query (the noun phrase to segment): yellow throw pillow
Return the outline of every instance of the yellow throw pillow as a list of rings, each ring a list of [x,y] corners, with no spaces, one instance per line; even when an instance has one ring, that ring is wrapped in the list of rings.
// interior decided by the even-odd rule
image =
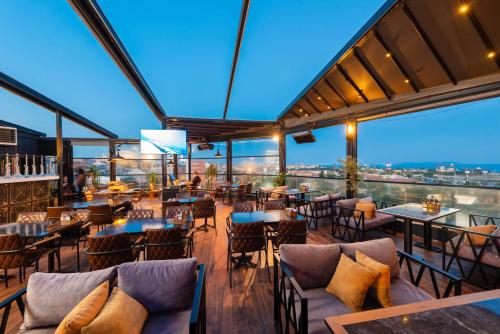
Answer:
[[[361,213],[359,212],[363,210],[365,219],[368,220],[374,218],[375,212],[376,207],[374,203],[367,203],[357,202],[355,208],[355,210],[360,210],[354,212],[354,216],[358,219]]]
[[[81,333],[81,329],[91,323],[97,316],[105,304],[109,294],[109,281],[106,281],[96,288],[76,305],[64,318],[56,329],[55,334],[77,334]]]
[[[490,224],[492,225],[481,225],[465,228],[465,230],[473,232],[477,232],[492,235],[496,228],[496,225]],[[471,233],[467,234],[471,237],[472,242],[474,246],[479,247],[483,246],[486,242],[487,241],[487,237]],[[471,245],[467,236],[464,236],[464,240],[465,240],[464,244],[468,246],[470,246]]]
[[[391,299],[390,290],[390,267],[382,263],[376,261],[362,253],[356,250],[356,262],[378,272],[379,276],[373,283],[369,292],[370,293],[374,292],[375,297],[382,307],[389,307],[393,306]]]
[[[340,260],[333,276],[329,284],[326,289],[327,292],[332,294],[341,300],[354,312],[362,311],[363,306],[368,289],[378,277],[379,273],[374,270],[357,263],[344,254],[341,254]]]
[[[114,288],[108,300],[97,317],[87,326],[82,329],[81,333],[86,334],[137,334],[141,333],[144,324],[148,316],[147,310],[137,301],[122,290],[118,288]]]

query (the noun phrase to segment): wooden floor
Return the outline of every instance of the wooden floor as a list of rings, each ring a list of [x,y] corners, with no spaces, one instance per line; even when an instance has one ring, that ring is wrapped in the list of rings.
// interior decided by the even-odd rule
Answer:
[[[249,279],[253,276],[245,270],[235,270],[233,289],[229,288],[228,272],[226,268],[227,244],[227,239],[225,231],[225,220],[231,209],[218,203],[217,216],[217,233],[213,230],[206,232],[195,232],[195,250],[193,255],[202,263],[206,264],[207,280],[207,328],[209,333],[271,333],[275,331],[273,320],[273,284],[269,283],[266,269],[257,269],[254,282]],[[326,222],[320,225],[319,231],[310,231],[308,238],[308,243],[319,244],[338,242],[330,236],[330,227]],[[76,250],[67,248],[62,251],[62,272],[76,272]],[[9,281],[9,288],[0,287],[0,299],[3,299],[26,285],[26,281],[19,285],[16,269],[10,273],[16,276]],[[12,308],[7,333],[16,333],[22,321],[17,305]],[[368,238],[390,237],[394,239],[399,249],[403,248],[402,235],[393,235],[382,232],[369,232]],[[423,256],[430,261],[440,265],[440,254],[416,249],[415,253]],[[155,208],[155,216],[160,216],[160,203],[156,201],[144,200],[142,208]],[[479,291],[482,289],[464,283],[463,294]],[[423,287],[428,293],[433,294],[428,278],[424,276]],[[85,256],[82,251],[82,271],[88,271],[88,266]],[[42,260],[41,271],[46,271],[46,261]],[[408,275],[403,271],[402,276]],[[29,268],[28,275],[32,272]]]

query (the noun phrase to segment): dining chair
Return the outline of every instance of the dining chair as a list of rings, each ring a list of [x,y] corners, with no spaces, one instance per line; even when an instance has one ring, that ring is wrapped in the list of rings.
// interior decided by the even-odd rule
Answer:
[[[66,206],[58,206],[54,207],[47,207],[47,217],[46,215],[47,220],[55,220],[59,221],[62,213],[66,211],[70,211],[70,207]]]
[[[144,242],[145,246],[145,260],[166,260],[190,257],[192,256],[190,244],[192,235],[192,230],[189,232],[179,227],[173,227],[175,228],[161,229],[150,229],[146,230]]]
[[[254,206],[253,202],[235,202],[234,204],[233,202],[232,212],[253,212],[254,210]]]
[[[127,219],[130,220],[134,220],[153,219],[154,217],[154,210],[152,209],[136,209],[132,210],[129,210],[127,214]]]
[[[285,204],[283,200],[274,200],[272,201],[264,202],[263,205],[265,211],[272,210],[284,210],[285,208]]]
[[[265,265],[267,269],[269,281],[270,281],[270,274],[267,256],[267,238],[264,229],[264,225],[263,221],[256,221],[258,222],[232,224],[231,228],[226,227],[228,236],[227,265],[229,272],[230,287],[232,288],[233,284],[233,280],[232,276],[233,270],[233,266],[232,262],[239,258],[242,261],[247,261],[247,253],[251,253],[258,252],[258,258],[256,264],[247,263],[250,265],[259,265],[261,261],[261,252],[264,251],[265,255]],[[242,254],[238,258],[233,256],[233,254]]]
[[[22,212],[18,214],[16,221],[16,223],[38,223],[45,222],[47,219],[47,213],[45,212]]]
[[[278,251],[280,245],[285,244],[306,244],[307,234],[307,221],[305,218],[300,220],[283,220],[278,223],[277,229],[269,234],[273,247],[273,251]]]
[[[88,258],[90,271],[103,269],[121,264],[127,262],[132,262],[138,260],[140,253],[143,239],[142,237],[133,242],[131,240],[128,234],[124,233],[119,234],[99,236],[88,236],[88,247],[85,252]]]
[[[107,225],[112,224],[118,217],[113,211],[110,205],[105,204],[103,205],[93,205],[89,206],[90,214],[90,220],[93,224],[97,226],[98,232]]]
[[[216,211],[215,202],[213,198],[203,198],[205,199],[200,199],[196,201],[193,205],[192,212],[193,224],[196,225],[196,219],[204,219],[204,225],[198,228],[198,229],[206,231],[210,228],[212,228],[215,230],[215,234],[217,234],[216,225]],[[213,218],[213,225],[208,224],[208,218]]]
[[[77,210],[79,211],[63,212],[62,211],[61,215],[75,214],[77,218],[76,219],[76,223],[67,226],[59,231],[60,238],[59,245],[59,252],[56,254],[58,258],[58,270],[60,273],[61,269],[60,249],[64,247],[71,247],[71,249],[76,248],[76,262],[77,272],[80,272],[80,243],[86,243],[88,235],[90,234],[90,228],[92,224],[90,220],[90,210]]]

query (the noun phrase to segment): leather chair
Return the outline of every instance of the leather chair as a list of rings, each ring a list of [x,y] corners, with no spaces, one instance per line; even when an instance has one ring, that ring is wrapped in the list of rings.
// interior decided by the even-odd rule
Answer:
[[[66,206],[59,206],[55,207],[47,207],[47,220],[54,220],[59,221],[62,213],[66,211],[70,211],[70,207]]]
[[[140,254],[140,245],[142,244],[143,238],[139,238],[134,244],[130,239],[129,235],[125,233],[120,233],[120,234],[101,236],[88,236],[88,247],[85,253],[87,253],[90,270],[96,270],[103,269],[121,264],[127,262],[132,262],[137,260]]]
[[[217,235],[216,226],[216,210],[215,203],[214,199],[210,198],[206,198],[204,199],[200,199],[195,202],[192,209],[193,221],[194,225],[197,219],[204,219],[204,225],[198,228],[206,231],[210,228],[214,229]],[[213,218],[213,225],[208,225],[208,218]]]
[[[128,211],[127,216],[127,220],[132,220],[153,219],[154,217],[154,210],[152,209],[136,209]]]
[[[45,222],[47,219],[47,213],[45,212],[23,212],[18,214],[16,221],[16,223],[38,223]]]
[[[272,201],[264,202],[263,205],[265,211],[272,210],[284,210],[285,208],[285,204],[283,200],[274,200]]]
[[[145,260],[161,260],[176,259],[188,257],[191,257],[191,247],[189,247],[192,234],[192,230],[186,234],[186,230],[178,227],[173,228],[163,229],[155,229],[147,230],[145,237]]]

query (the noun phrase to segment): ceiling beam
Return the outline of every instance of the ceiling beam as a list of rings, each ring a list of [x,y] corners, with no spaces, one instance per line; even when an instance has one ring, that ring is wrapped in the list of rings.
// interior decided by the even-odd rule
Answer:
[[[392,96],[392,93],[390,88],[382,78],[368,61],[362,52],[359,47],[355,46],[353,50],[354,57],[357,59],[362,66],[369,74],[375,82],[385,95],[387,99],[391,100]]]
[[[348,75],[347,71],[339,64],[337,64],[337,68],[339,71],[343,76],[351,85],[357,92],[359,95],[366,103],[370,101],[368,99],[366,96],[363,91],[359,88],[352,78]]]
[[[96,0],[68,0],[75,11],[101,44],[106,51],[121,70],[132,84],[145,101],[148,106],[160,121],[167,115],[144,78],[128,53],[125,47],[119,38],[117,34],[99,6]]]
[[[309,98],[306,93],[304,96],[305,101],[313,108],[315,112],[320,114],[322,113],[313,103]]]
[[[345,105],[346,107],[350,107],[350,105],[347,101],[333,85],[328,79],[326,75],[324,78],[324,80],[327,85],[342,101]]]
[[[0,86],[17,95],[54,113],[60,113],[63,117],[104,136],[111,138],[117,138],[118,136],[112,132],[104,128],[82,116],[71,110],[29,87],[0,71]]]
[[[312,90],[326,105],[331,109],[329,110],[333,110],[335,109],[330,103],[317,89],[313,87]]]
[[[404,67],[397,56],[393,53],[384,39],[378,30],[375,27],[372,32],[379,43],[385,50],[391,60],[405,78],[416,93],[420,92],[420,87],[416,83],[414,76],[409,73]]]
[[[236,42],[233,57],[232,65],[231,69],[229,82],[225,102],[223,117],[223,119],[226,119],[230,100],[234,78],[237,66],[237,63],[239,58],[239,54],[243,38],[250,2],[250,0],[243,0],[242,5],[239,24]]]
[[[406,15],[409,19],[411,23],[415,30],[431,52],[433,56],[437,61],[451,82],[455,85],[457,84],[457,80],[445,61],[441,56],[429,37],[420,24],[406,3],[403,6],[403,10]]]

